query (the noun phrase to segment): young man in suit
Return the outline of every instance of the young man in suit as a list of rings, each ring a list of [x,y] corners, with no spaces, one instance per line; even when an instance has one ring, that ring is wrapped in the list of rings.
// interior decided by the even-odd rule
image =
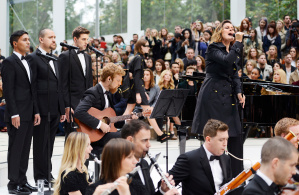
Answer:
[[[81,122],[93,129],[98,129],[105,134],[99,141],[93,142],[90,144],[95,148],[103,148],[104,146],[110,139],[120,137],[120,132],[110,132],[110,126],[107,124],[94,117],[87,112],[91,107],[93,107],[99,110],[103,110],[107,108],[112,107],[113,109],[112,97],[111,93],[115,93],[120,85],[122,81],[122,77],[125,73],[121,67],[116,65],[112,63],[107,63],[105,67],[102,70],[100,81],[98,84],[91,88],[86,91],[83,96],[75,111],[74,116],[76,118]]]
[[[279,137],[275,137],[270,139],[263,145],[261,155],[261,166],[253,178],[245,188],[242,194],[245,195],[275,195],[279,193],[279,186],[283,186],[287,184],[289,179],[296,173],[296,166],[298,159],[298,152],[292,143],[283,138]]]
[[[7,123],[7,127],[9,139],[8,152],[8,176],[9,182],[7,186],[10,194],[17,194],[21,193],[25,194],[29,194],[33,191],[37,191],[37,188],[31,186],[28,182],[26,177],[26,173],[28,166],[29,155],[33,129],[33,126],[39,125],[40,121],[40,117],[38,107],[34,96],[35,92],[34,83],[32,72],[29,62],[25,58],[26,52],[29,52],[30,43],[28,33],[22,30],[20,30],[13,33],[10,38],[10,43],[13,48],[13,54],[4,60],[2,69],[3,91],[6,100],[5,121]]]
[[[69,122],[69,111],[73,112],[76,108],[85,91],[93,86],[92,69],[91,57],[85,52],[88,43],[89,35],[90,31],[83,27],[79,26],[73,30],[72,36],[73,36],[74,45],[80,49],[73,49],[62,53],[59,57],[59,65],[61,69],[62,81],[63,88],[64,94],[64,99],[66,110],[66,117]],[[66,135],[66,139],[70,132],[75,131],[71,127],[67,122]],[[71,82],[69,82],[69,75],[71,71]],[[71,94],[69,94],[69,86],[71,89]],[[70,70],[69,63],[72,65]],[[71,103],[69,99],[71,95]]]
[[[156,191],[152,180],[150,176],[150,167],[146,160],[142,159],[145,157],[149,150],[151,145],[150,142],[151,132],[150,134],[150,129],[149,125],[144,122],[140,120],[132,120],[130,121],[124,125],[121,131],[121,137],[128,140],[134,144],[135,153],[135,157],[139,162],[137,165],[141,166],[141,171],[137,172],[139,173],[134,176],[134,179],[138,180],[144,188],[145,192],[144,194],[148,194],[152,195],[156,194],[164,194],[166,191],[166,194],[175,194],[179,193],[175,189],[169,190],[164,182],[163,181],[160,188]],[[168,178],[172,185],[174,185],[174,181],[172,180],[172,176],[168,177]]]
[[[203,131],[203,135],[205,139],[204,145],[198,149],[188,152],[179,156],[174,166],[168,173],[172,175],[177,186],[182,181],[182,194],[189,195],[198,195],[215,194],[216,190],[217,192],[221,186],[228,182],[232,179],[232,174],[230,158],[228,155],[224,154],[224,152],[227,146],[228,137],[228,126],[224,123],[218,120],[210,119],[204,127]]]
[[[56,132],[58,128],[59,122],[63,122],[65,119],[65,110],[61,88],[61,83],[60,72],[57,61],[49,60],[44,57],[37,54],[40,53],[52,56],[52,51],[56,49],[56,37],[54,32],[49,29],[44,29],[39,32],[39,48],[27,57],[31,66],[34,79],[37,96],[37,101],[41,117],[41,125],[34,127],[33,134],[33,151],[34,173],[34,177],[35,181],[43,178],[45,186],[48,186],[49,182],[48,169],[48,135],[50,135],[50,157],[51,159]],[[48,121],[48,112],[50,112],[50,124],[49,122],[50,134],[47,129]]]

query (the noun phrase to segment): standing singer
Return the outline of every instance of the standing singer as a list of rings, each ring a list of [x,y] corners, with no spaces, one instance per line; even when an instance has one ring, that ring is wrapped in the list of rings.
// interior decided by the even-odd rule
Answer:
[[[245,96],[241,92],[240,78],[238,77],[237,66],[238,63],[241,59],[243,45],[242,43],[243,35],[242,31],[237,33],[233,36],[235,32],[234,27],[229,20],[224,20],[216,29],[206,53],[206,77],[199,93],[196,106],[192,128],[192,133],[202,134],[204,126],[209,119],[213,118],[222,121],[228,125],[229,129],[228,151],[241,159],[243,156],[243,144],[241,126],[238,110],[238,101],[244,108],[245,100]],[[243,162],[233,159],[232,158],[233,176],[235,176],[243,170]]]

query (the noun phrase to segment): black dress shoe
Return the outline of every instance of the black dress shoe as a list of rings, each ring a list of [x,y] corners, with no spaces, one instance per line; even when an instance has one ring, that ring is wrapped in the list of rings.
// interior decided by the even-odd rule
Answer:
[[[22,186],[22,187],[31,191],[32,192],[37,192],[38,191],[37,187],[35,187],[31,186],[27,181],[27,183]]]
[[[19,186],[15,187],[17,188],[12,189],[8,189],[9,194],[17,194],[24,195],[31,194],[31,191],[28,189],[23,188]]]

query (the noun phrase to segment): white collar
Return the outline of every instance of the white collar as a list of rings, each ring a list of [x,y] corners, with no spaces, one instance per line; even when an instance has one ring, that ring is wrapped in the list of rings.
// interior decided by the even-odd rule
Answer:
[[[206,148],[205,144],[203,144],[203,147],[206,153],[208,160],[209,160],[211,156],[215,156]]]
[[[106,91],[107,91],[102,84],[101,80],[99,83],[101,86],[104,94]]]
[[[12,52],[16,55],[17,55],[17,56],[21,61],[22,55],[21,54],[15,51]]]
[[[267,176],[259,170],[257,170],[257,175],[261,177],[267,184],[269,186],[274,182]]]
[[[40,50],[42,54],[46,54],[47,52],[43,49],[41,47],[37,48]]]

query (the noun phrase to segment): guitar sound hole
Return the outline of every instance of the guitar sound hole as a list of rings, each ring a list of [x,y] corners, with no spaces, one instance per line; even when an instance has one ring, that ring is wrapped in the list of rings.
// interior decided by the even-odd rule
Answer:
[[[103,117],[102,121],[109,125],[110,123],[110,119],[107,117]]]

